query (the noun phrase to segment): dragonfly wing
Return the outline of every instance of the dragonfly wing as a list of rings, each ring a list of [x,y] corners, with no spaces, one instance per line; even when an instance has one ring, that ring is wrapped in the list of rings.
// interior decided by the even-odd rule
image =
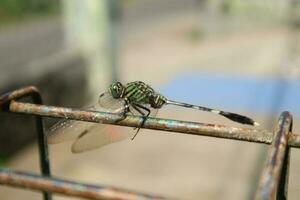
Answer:
[[[49,144],[54,144],[72,140],[78,137],[80,134],[91,126],[93,125],[93,123],[87,122],[83,122],[72,120],[62,120],[52,126],[47,132],[47,140]]]
[[[134,132],[132,129],[123,127],[120,131],[120,127],[108,125],[98,124],[93,123],[89,122],[85,122],[72,120],[62,120],[49,129],[47,135],[47,139],[50,144],[63,142],[71,140],[76,139],[72,146],[72,152],[78,153],[81,152],[94,149],[112,143],[120,141],[132,136]],[[99,99],[97,104],[86,109],[88,110],[97,111],[103,111],[117,113],[122,113],[124,110],[125,101],[122,99],[116,99],[111,96],[109,92],[107,92],[100,95]],[[149,106],[151,105],[142,105],[151,111],[149,116],[156,116],[158,109],[154,109]],[[130,105],[130,109],[134,115],[142,115],[136,109],[131,106]],[[147,112],[143,108],[142,111],[146,116]]]
[[[80,135],[75,141],[72,146],[72,152],[74,153],[78,153],[99,148],[105,145],[124,140],[132,136],[134,132],[123,127],[123,128],[117,126],[109,125],[102,125],[104,124],[96,125],[92,126]]]
[[[93,123],[89,122],[85,122],[73,120],[62,120],[52,126],[47,132],[47,140],[49,144],[52,144],[59,143],[72,140],[80,136],[85,131],[91,129],[89,128],[95,124]],[[117,113],[122,112],[124,109],[124,104],[122,100],[115,99],[111,99],[110,106],[112,107],[103,107],[98,104],[89,107],[84,110],[99,111],[103,111]],[[107,104],[108,106],[108,101]]]
[[[108,109],[112,109],[114,113],[115,112],[122,113],[120,112],[124,111],[125,106],[125,102],[124,99],[121,98],[117,99],[112,96],[109,92],[105,92],[99,96],[98,103],[101,108]],[[151,107],[151,106],[147,104],[143,104],[142,106],[148,108],[150,111],[150,115],[148,116],[155,117],[158,111],[158,109],[155,109]],[[130,106],[130,109],[133,115],[141,115],[141,113],[136,110],[133,106]],[[143,113],[147,114],[147,111],[144,110],[139,108]]]
[[[111,125],[95,124],[87,129],[80,135],[79,135],[75,141],[72,146],[72,152],[74,153],[78,153],[91,150],[102,147],[102,146],[124,140],[128,138],[132,138],[135,132],[132,128],[126,127],[120,127]],[[150,111],[150,116],[154,117],[157,113],[159,109],[154,109],[149,106],[147,106],[143,105],[143,106],[148,108],[151,112]],[[130,105],[131,114],[140,116],[141,114],[135,109],[131,106]]]
[[[109,92],[105,92],[100,95],[98,101],[99,106],[109,112],[114,112],[119,113],[123,112],[125,107],[125,103],[124,99],[121,98],[117,99],[112,96]]]

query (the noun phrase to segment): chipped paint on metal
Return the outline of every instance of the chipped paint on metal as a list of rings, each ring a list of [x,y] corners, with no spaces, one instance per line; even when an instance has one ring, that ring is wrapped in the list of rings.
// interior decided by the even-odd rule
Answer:
[[[112,187],[93,185],[76,182],[50,177],[45,177],[38,175],[26,172],[22,172],[16,171],[9,169],[0,167],[0,183],[16,187],[22,187],[31,189],[35,190],[48,192],[61,194],[69,196],[80,197],[91,199],[100,200],[110,200],[114,199],[119,200],[132,200],[141,199],[150,200],[154,200],[167,199],[159,196],[145,194],[131,191],[123,189],[119,189]]]

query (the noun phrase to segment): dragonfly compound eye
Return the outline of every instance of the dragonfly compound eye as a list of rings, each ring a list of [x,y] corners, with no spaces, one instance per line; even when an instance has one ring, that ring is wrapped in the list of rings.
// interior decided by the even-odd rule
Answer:
[[[122,97],[124,93],[125,88],[124,87],[120,82],[118,82],[111,84],[111,86],[109,87],[109,91],[111,95],[115,98],[122,98]]]

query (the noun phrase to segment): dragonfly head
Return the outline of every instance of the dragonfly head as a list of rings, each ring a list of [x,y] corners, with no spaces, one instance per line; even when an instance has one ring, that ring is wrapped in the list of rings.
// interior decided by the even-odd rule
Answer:
[[[125,91],[125,87],[119,82],[118,82],[111,84],[109,88],[109,91],[112,96],[117,99],[119,98],[123,98],[122,97]]]
[[[163,96],[159,94],[155,93],[156,94],[152,94],[149,99],[151,107],[156,108],[160,108],[166,103],[167,99]]]

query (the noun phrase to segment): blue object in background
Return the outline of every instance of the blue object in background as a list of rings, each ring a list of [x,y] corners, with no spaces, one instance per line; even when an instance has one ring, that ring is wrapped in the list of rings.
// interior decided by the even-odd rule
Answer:
[[[184,74],[168,83],[168,84],[157,90],[159,91],[168,98],[171,99],[188,103],[231,111],[237,112],[241,111],[252,112],[263,114],[271,114],[273,111],[274,98],[282,98],[276,94],[280,88],[285,89],[280,106],[276,111],[280,112],[286,110],[291,112],[295,115],[300,115],[300,105],[298,101],[300,98],[299,87],[300,89],[300,80],[290,80],[285,81],[281,80],[268,78],[269,79],[257,78],[239,77],[233,76],[205,74]]]

